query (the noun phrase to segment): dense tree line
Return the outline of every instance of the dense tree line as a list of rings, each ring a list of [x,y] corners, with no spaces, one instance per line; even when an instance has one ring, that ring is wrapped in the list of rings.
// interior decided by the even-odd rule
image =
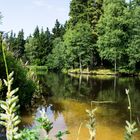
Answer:
[[[40,30],[38,26],[37,26],[34,31],[32,35],[28,36],[25,40],[23,28],[17,35],[11,31],[10,35],[7,35],[6,38],[7,46],[7,50],[11,51],[14,57],[23,61],[24,63],[32,65],[47,65],[48,57],[48,56],[52,51],[52,50],[54,47],[54,43],[56,38],[60,38],[62,41],[63,36],[65,32],[65,25],[60,24],[58,20],[57,19],[54,27],[51,32],[50,32],[48,28],[47,27],[45,31],[42,27]]]
[[[140,59],[140,20],[139,22],[140,14],[140,0],[130,0],[129,2],[124,0],[71,0],[70,5],[69,20],[63,25],[57,20],[51,32],[48,28],[45,30],[41,29],[37,26],[33,34],[29,36],[25,41],[24,36],[24,30],[19,31],[17,37],[12,31],[10,36],[7,37],[7,42],[9,50],[12,51],[15,58],[20,59],[25,63],[32,65],[46,65],[51,70],[58,70],[74,68],[87,68],[87,67],[91,69],[99,67],[107,67],[112,68],[116,70],[129,70],[134,71],[139,69]]]
[[[7,35],[0,31],[0,78],[1,84],[0,95],[0,99],[4,98],[5,100],[5,96],[7,91],[6,86],[4,86],[3,79],[6,79],[6,70],[4,61],[3,56],[3,50],[6,57],[6,62],[8,67],[8,71],[10,74],[13,70],[14,72],[14,77],[12,89],[19,87],[18,96],[19,96],[20,104],[23,108],[26,105],[30,104],[31,100],[32,97],[36,90],[36,86],[28,72],[28,70],[23,66],[21,61],[17,60],[23,58],[24,52],[24,47],[25,41],[23,35],[23,30],[21,30],[18,35],[16,39],[15,35],[12,32],[9,38]],[[0,21],[1,23],[2,16],[0,12]],[[14,59],[15,56],[17,59],[16,61],[15,57]],[[5,41],[6,39],[7,43]],[[10,43],[12,44],[7,44]]]

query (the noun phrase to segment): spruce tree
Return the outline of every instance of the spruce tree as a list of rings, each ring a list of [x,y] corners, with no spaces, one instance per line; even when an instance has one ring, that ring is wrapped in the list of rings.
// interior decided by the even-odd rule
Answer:
[[[69,11],[70,20],[68,22],[68,26],[72,28],[74,26],[79,22],[85,22],[87,18],[85,11],[86,11],[87,3],[88,0],[72,0],[70,4],[70,13]]]
[[[60,23],[58,20],[58,18],[55,23],[55,25],[52,30],[53,35],[52,33],[52,35],[53,39],[61,37],[59,38],[62,38],[65,32],[65,26],[64,26],[61,24]]]
[[[102,15],[102,10],[103,0],[88,0],[87,5],[86,11],[87,19],[87,20],[90,24],[93,29],[95,29],[96,26],[99,20],[101,15]]]
[[[19,58],[23,57],[25,48],[24,44],[25,46],[24,33],[23,28],[21,31],[20,30],[16,39],[16,44],[14,52],[14,56],[17,58]]]

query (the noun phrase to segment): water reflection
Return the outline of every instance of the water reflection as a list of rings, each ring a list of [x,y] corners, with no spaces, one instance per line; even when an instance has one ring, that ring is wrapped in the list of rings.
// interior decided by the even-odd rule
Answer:
[[[54,98],[49,99],[47,104],[44,106],[38,104],[38,108],[34,111],[32,115],[36,117],[36,118],[40,116],[40,112],[38,111],[45,107],[46,113],[47,114],[50,120],[54,123],[54,127],[52,131],[51,132],[51,136],[53,136],[59,130],[69,130],[70,134],[65,137],[64,136],[64,140],[75,140],[77,137],[78,130],[80,125],[82,122],[84,123],[81,129],[81,131],[79,137],[80,140],[85,140],[89,139],[89,135],[88,130],[85,125],[86,124],[87,116],[85,110],[90,108],[90,103],[83,103],[83,102],[71,99],[58,98],[52,97]],[[99,105],[101,104],[95,105],[94,103],[93,108],[97,107],[96,117],[97,123],[97,127],[96,125],[97,131],[96,140],[123,140],[124,133],[124,129],[126,116],[126,112],[123,111],[121,107],[116,104],[111,105],[111,107],[109,104],[105,104]],[[140,133],[137,133],[136,138],[140,138]],[[32,128],[37,123],[33,122],[32,122]],[[44,136],[44,131],[40,134]],[[24,120],[24,115],[23,117],[23,122]]]
[[[68,129],[70,131],[70,135],[69,135],[63,139],[68,140],[75,140],[77,137],[77,133],[81,122],[86,122],[87,117],[85,110],[90,108],[90,103],[92,100],[97,101],[110,101],[113,103],[105,104],[100,104],[96,103],[92,106],[98,108],[96,113],[97,125],[97,133],[96,140],[123,140],[124,132],[125,120],[129,119],[129,115],[127,107],[128,103],[127,98],[125,92],[125,88],[129,88],[133,109],[133,119],[139,120],[140,116],[140,78],[130,78],[108,77],[96,77],[76,75],[66,75],[53,73],[49,73],[46,75],[40,75],[39,77],[42,96],[41,98],[36,99],[33,101],[31,111],[28,113],[23,113],[23,117],[22,117],[24,125],[27,126],[30,124],[30,127],[34,125],[33,119],[39,115],[38,113],[40,108],[44,107],[48,116],[54,124],[54,128],[51,133],[52,134],[57,133],[55,131]],[[79,138],[81,140],[85,140],[89,138],[89,133],[84,124],[81,129],[81,132]],[[140,132],[137,132],[136,136],[137,140],[140,140]],[[48,94],[53,96],[50,98],[48,98]]]
[[[101,77],[93,76],[95,77],[87,76],[82,76],[78,75],[74,76],[63,75],[63,74],[50,73],[45,76],[39,77],[41,78],[41,82],[43,82],[43,87],[47,87],[44,90],[44,95],[48,93],[56,97],[60,97],[76,99],[86,101],[92,100],[103,101],[108,100],[116,102],[125,103],[123,102],[127,103],[127,99],[126,97],[125,90],[127,87],[130,91],[131,96],[134,108],[138,110],[140,107],[140,101],[138,97],[140,97],[140,82],[139,78],[129,78],[109,77]]]

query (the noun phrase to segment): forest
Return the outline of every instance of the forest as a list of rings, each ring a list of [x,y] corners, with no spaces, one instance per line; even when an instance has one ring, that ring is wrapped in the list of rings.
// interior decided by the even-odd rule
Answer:
[[[46,30],[42,27],[41,29],[37,26],[32,34],[30,34],[25,40],[24,35],[24,30],[22,29],[17,35],[12,31],[6,36],[5,36],[7,44],[7,50],[10,51],[16,60],[19,60],[28,65],[47,66],[49,70],[57,71],[80,68],[81,69],[87,68],[91,69],[102,68],[107,68],[119,71],[123,71],[128,72],[130,71],[135,72],[139,70],[140,58],[140,51],[139,47],[140,41],[139,37],[140,23],[139,19],[140,7],[140,1],[138,0],[129,1],[121,0],[72,0],[70,4],[69,20],[63,25],[56,18],[56,22],[51,32],[46,26]]]
[[[34,133],[32,130],[23,130],[19,135],[17,126],[20,122],[17,111],[19,108],[24,109],[28,106],[30,108],[33,99],[38,97],[45,97],[56,95],[63,93],[65,97],[73,95],[73,98],[81,97],[82,101],[85,98],[85,94],[88,90],[88,97],[86,99],[91,97],[102,99],[112,99],[116,103],[117,98],[119,97],[119,104],[124,101],[126,105],[127,99],[129,103],[128,107],[130,111],[130,121],[126,121],[126,133],[125,140],[132,140],[133,135],[137,130],[136,123],[132,122],[133,116],[131,110],[131,103],[128,89],[124,90],[125,82],[131,81],[130,79],[120,80],[120,81],[116,78],[110,80],[106,79],[87,79],[82,82],[82,75],[77,81],[72,77],[60,76],[60,79],[55,75],[58,72],[67,72],[70,70],[80,70],[81,73],[83,69],[90,70],[98,70],[105,69],[110,70],[116,73],[140,74],[140,0],[71,0],[70,3],[69,19],[63,24],[57,18],[53,28],[43,27],[36,26],[33,33],[26,37],[24,34],[24,29],[22,29],[16,34],[13,30],[9,32],[4,31],[0,31],[0,100],[0,107],[6,111],[0,111],[0,124],[6,126],[7,130],[11,130],[6,135],[9,140],[19,139],[22,136],[21,140],[32,137],[30,140],[38,139],[37,129]],[[45,115],[45,110],[41,109],[41,113],[42,117],[37,120],[41,125],[42,128],[46,130],[47,134],[50,132],[53,127],[52,124]],[[95,137],[95,129],[94,125],[95,121],[95,114],[96,109],[86,111],[89,117],[89,127],[91,126],[93,133],[91,138]],[[53,74],[51,73],[45,80],[34,71],[30,71],[33,67],[45,69],[50,72],[56,72]],[[68,131],[60,132],[55,137],[60,140],[62,136],[69,133]],[[42,82],[44,87],[49,89],[44,96],[44,91],[40,92]],[[5,24],[2,23],[4,16],[2,12],[0,12],[0,24]],[[138,83],[136,78],[135,83],[132,79],[133,87],[133,92]],[[126,93],[125,95],[121,94],[116,94],[116,92],[122,92],[122,88]],[[105,85],[106,91],[104,97],[103,94],[102,89]],[[121,91],[117,91],[117,85],[121,85]],[[138,89],[136,94],[133,94],[135,100],[138,95]],[[92,93],[96,91],[98,92],[94,95],[89,95]],[[60,109],[64,111],[64,109],[60,104]],[[61,82],[62,78],[64,80],[63,85]],[[59,90],[57,94],[53,91]],[[90,88],[86,86],[90,83]],[[11,118],[7,119],[8,114]],[[110,88],[107,84],[113,86]],[[97,82],[101,85],[98,87]],[[82,90],[84,94],[80,94]],[[18,106],[18,102],[20,103],[20,107]],[[128,115],[124,120],[128,119]],[[53,90],[53,85],[56,85]],[[83,87],[80,86],[84,83]],[[114,92],[114,97],[112,93],[112,92]],[[115,113],[116,110],[113,108]],[[46,79],[48,83],[46,84]],[[100,98],[98,96],[100,93]]]

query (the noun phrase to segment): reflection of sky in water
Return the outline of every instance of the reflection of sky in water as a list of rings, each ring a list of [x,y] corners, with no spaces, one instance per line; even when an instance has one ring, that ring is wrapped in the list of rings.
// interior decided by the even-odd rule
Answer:
[[[45,109],[46,115],[47,113],[48,118],[52,123],[53,121],[53,128],[50,133],[51,138],[52,137],[56,134],[57,134],[58,130],[60,131],[64,131],[68,129],[67,128],[63,115],[64,114],[58,113],[57,114],[57,119],[55,116],[55,111],[54,111],[51,109],[52,105],[52,104],[47,107],[42,106],[38,107],[36,112],[35,114],[35,118],[39,118],[41,116],[40,111],[40,110]],[[45,131],[43,130],[39,133],[43,136],[45,136]],[[36,126],[38,125],[38,122],[35,121],[33,125]],[[56,126],[58,127],[55,127]]]
[[[65,140],[74,140],[77,138],[77,134],[80,124],[86,120],[87,119],[87,115],[85,111],[88,107],[89,109],[90,104],[84,103],[74,100],[65,99],[61,99],[53,98],[55,99],[50,101],[53,101],[49,103],[48,107],[43,106],[39,106],[35,112],[35,116],[36,118],[40,116],[40,111],[41,109],[45,109],[47,115],[50,121],[53,122],[53,128],[50,134],[50,137],[54,140],[56,139],[53,137],[59,130],[63,131],[67,130],[71,133],[63,138]],[[116,104],[109,106],[111,105],[98,105],[97,108],[96,117],[97,123],[96,127],[97,131],[97,135],[96,136],[97,140],[123,140],[124,133],[125,129],[124,130],[126,116],[125,112],[123,112],[121,108]],[[85,125],[86,124],[84,124],[81,129],[80,135],[79,138],[81,140],[88,140],[89,136],[89,133]],[[45,135],[45,131],[41,131],[40,133],[42,137]],[[60,110],[59,106],[62,106],[63,105],[64,109]],[[140,132],[137,133],[137,138],[139,138],[140,136]],[[36,121],[33,123],[37,125]]]
[[[45,108],[48,117],[53,123],[54,128],[51,132],[53,135],[56,131],[61,130],[63,131],[67,129],[70,133],[65,140],[74,140],[77,138],[77,134],[80,124],[87,119],[87,113],[84,111],[90,107],[90,100],[99,101],[113,101],[115,104],[98,104],[100,105],[95,104],[98,108],[96,113],[97,129],[97,133],[96,140],[123,140],[125,128],[124,129],[126,119],[129,119],[129,113],[127,109],[128,104],[127,97],[125,93],[125,88],[129,88],[131,94],[132,104],[134,108],[132,113],[139,111],[140,105],[140,81],[138,78],[134,78],[104,77],[89,77],[85,79],[84,77],[78,77],[76,78],[61,74],[50,73],[45,76],[41,77],[43,85],[44,89],[44,94],[46,96],[46,91],[50,93],[54,96],[48,99],[44,95],[44,99],[46,99],[46,103],[43,107],[43,103],[38,101],[34,103],[39,106],[37,110],[35,109],[35,113],[33,113],[35,117],[39,117],[39,111],[41,108]],[[79,140],[89,140],[89,134],[87,129],[84,124],[81,129]],[[137,134],[137,140],[140,140],[140,130]],[[140,114],[137,114],[138,118],[140,118]],[[49,107],[45,107],[47,103]]]

